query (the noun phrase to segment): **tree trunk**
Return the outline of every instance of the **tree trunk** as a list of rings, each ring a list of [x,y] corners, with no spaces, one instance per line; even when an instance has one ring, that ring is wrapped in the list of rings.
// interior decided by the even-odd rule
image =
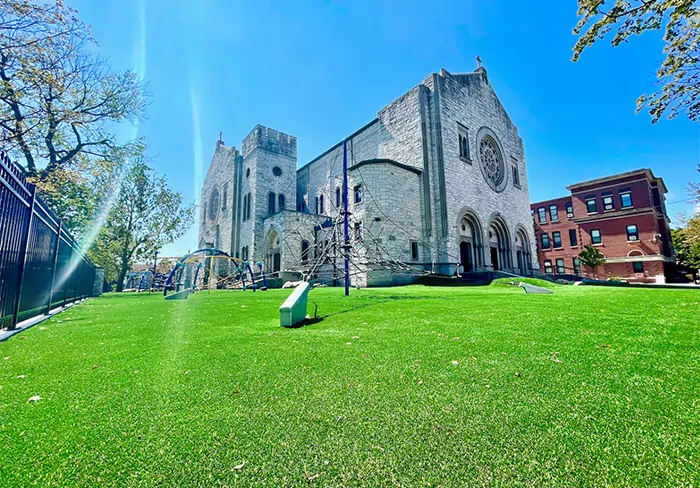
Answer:
[[[124,282],[126,275],[128,271],[128,261],[123,259],[121,263],[118,275],[117,284],[117,292],[122,292],[124,288]]]

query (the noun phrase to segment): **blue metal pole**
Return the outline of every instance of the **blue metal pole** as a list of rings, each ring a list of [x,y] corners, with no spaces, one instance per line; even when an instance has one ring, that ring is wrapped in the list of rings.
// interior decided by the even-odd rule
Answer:
[[[344,222],[344,280],[345,296],[349,296],[349,241],[348,208],[348,190],[347,155],[347,140],[343,140],[343,200]]]
[[[263,262],[258,260],[257,265],[260,271],[262,277],[264,290],[267,290],[267,284],[265,272],[263,266]]]
[[[256,290],[256,284],[254,275],[250,262],[246,261],[246,263],[245,264],[250,274],[251,286],[254,293]]]

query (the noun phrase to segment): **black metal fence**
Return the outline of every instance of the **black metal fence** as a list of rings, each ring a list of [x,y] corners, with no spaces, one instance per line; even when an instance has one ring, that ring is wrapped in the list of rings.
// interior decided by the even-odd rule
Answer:
[[[0,152],[0,330],[13,329],[20,322],[39,315],[48,313],[52,309],[93,295],[96,267],[81,251],[74,238],[62,227],[62,223],[38,196],[35,186],[27,181],[22,168],[11,162],[4,152]]]

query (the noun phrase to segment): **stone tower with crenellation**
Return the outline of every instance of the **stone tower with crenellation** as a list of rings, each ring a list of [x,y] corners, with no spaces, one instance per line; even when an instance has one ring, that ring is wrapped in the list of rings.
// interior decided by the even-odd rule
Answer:
[[[242,177],[240,189],[241,196],[241,208],[239,225],[241,258],[255,260],[263,260],[263,221],[268,217],[280,211],[294,206],[296,201],[297,138],[292,136],[258,124],[244,140],[242,146]]]

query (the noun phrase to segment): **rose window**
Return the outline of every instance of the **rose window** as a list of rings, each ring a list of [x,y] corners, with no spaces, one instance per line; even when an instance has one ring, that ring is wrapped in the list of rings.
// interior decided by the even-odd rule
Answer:
[[[503,159],[497,144],[493,138],[487,135],[481,139],[479,148],[480,154],[480,161],[484,175],[489,183],[494,187],[498,187],[503,181],[505,174],[505,169]]]

